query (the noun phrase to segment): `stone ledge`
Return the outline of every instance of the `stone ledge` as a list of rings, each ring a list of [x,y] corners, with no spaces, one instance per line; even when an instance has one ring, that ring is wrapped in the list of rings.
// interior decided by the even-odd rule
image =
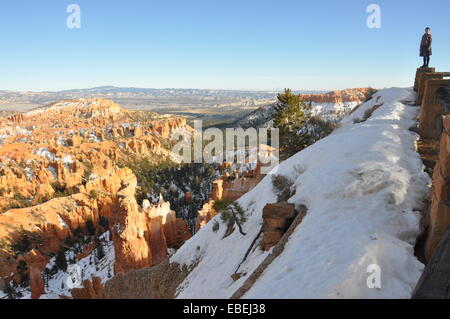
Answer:
[[[415,91],[417,92],[419,87],[419,80],[420,74],[425,73],[435,73],[435,68],[418,68],[416,71],[416,75],[415,79],[414,90]]]
[[[450,227],[449,227],[439,244],[438,248],[426,268],[416,287],[412,297],[414,299],[450,299],[450,291],[448,288],[450,285]]]

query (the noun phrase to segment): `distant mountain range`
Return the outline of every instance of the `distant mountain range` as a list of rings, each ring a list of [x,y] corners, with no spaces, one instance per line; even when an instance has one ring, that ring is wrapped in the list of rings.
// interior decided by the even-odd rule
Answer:
[[[164,89],[144,88],[126,87],[103,86],[94,88],[80,89],[76,89],[57,91],[32,92],[30,91],[16,91],[0,90],[0,103],[20,103],[43,104],[57,100],[65,99],[88,98],[100,97],[124,99],[128,98],[130,99],[159,98],[198,97],[215,99],[219,100],[242,99],[273,99],[278,92],[274,91],[256,91],[234,90],[189,89],[182,89],[170,88]]]
[[[179,109],[216,108],[257,107],[273,103],[276,99],[277,91],[257,91],[235,90],[191,89],[185,89],[169,88],[163,89],[105,86],[83,89],[75,89],[59,91],[47,91],[41,92],[0,90],[0,110],[6,110],[25,111],[35,107],[45,105],[49,103],[62,100],[89,98],[104,98],[113,100],[126,108],[139,109]]]

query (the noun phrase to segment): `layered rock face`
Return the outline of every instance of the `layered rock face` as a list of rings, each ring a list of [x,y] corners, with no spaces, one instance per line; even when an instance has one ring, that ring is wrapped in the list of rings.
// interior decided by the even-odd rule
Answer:
[[[360,103],[368,97],[371,92],[371,88],[354,88],[356,89],[351,89],[332,91],[327,93],[321,94],[303,94],[301,95],[305,101],[316,103],[336,103],[355,102]]]
[[[185,119],[162,117],[144,112],[124,111],[114,102],[102,99],[89,99],[73,101],[62,101],[25,113],[2,119],[0,133],[0,279],[21,281],[18,266],[25,264],[29,272],[33,298],[37,298],[43,291],[42,273],[50,258],[67,247],[66,240],[73,237],[78,230],[86,228],[87,223],[92,223],[99,233],[104,232],[99,219],[108,220],[114,242],[116,258],[115,265],[116,272],[127,272],[131,270],[154,265],[167,259],[167,247],[179,248],[189,236],[185,231],[189,229],[184,221],[177,219],[167,203],[145,210],[139,206],[135,199],[137,184],[136,177],[129,168],[119,168],[119,164],[131,158],[150,158],[156,162],[170,156],[170,151],[162,146],[174,129],[186,127]]]
[[[444,116],[443,125],[444,130],[440,140],[440,148],[438,160],[433,172],[433,189],[431,197],[430,218],[430,227],[429,234],[426,245],[426,255],[427,259],[430,259],[450,224],[450,115]]]
[[[279,203],[266,205],[263,211],[263,238],[261,242],[262,250],[268,251],[279,242],[290,226],[297,215],[297,213],[295,210],[295,205],[284,202]]]
[[[436,72],[431,67],[417,70],[415,88],[418,93],[418,101],[421,106],[421,112],[419,120],[419,132],[421,139],[419,146],[419,151],[424,159],[424,163],[432,173],[433,180],[429,203],[429,207],[424,220],[424,224],[427,230],[425,242],[425,259],[430,260],[445,233],[450,226],[450,108],[450,81],[443,78],[450,76],[449,72]]]

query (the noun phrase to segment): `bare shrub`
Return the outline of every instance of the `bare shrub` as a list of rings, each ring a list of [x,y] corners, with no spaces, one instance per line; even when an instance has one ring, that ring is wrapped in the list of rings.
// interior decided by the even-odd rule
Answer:
[[[278,202],[287,201],[293,196],[295,192],[292,191],[292,187],[294,183],[291,179],[283,175],[274,175],[272,178],[272,183],[273,187],[277,190],[278,200]]]

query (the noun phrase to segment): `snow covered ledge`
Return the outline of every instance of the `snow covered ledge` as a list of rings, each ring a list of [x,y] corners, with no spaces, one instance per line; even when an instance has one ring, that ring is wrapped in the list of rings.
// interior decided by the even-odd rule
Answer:
[[[419,108],[408,105],[416,98],[412,89],[391,88],[379,91],[374,97],[342,121],[342,126],[331,135],[280,164],[276,174],[285,175],[295,180],[296,194],[289,202],[308,207],[308,214],[290,237],[282,254],[272,262],[243,298],[409,298],[424,268],[414,255],[414,245],[420,230],[420,210],[430,182],[416,149],[417,135],[408,129],[415,126]],[[225,228],[222,224],[217,234],[213,230],[213,221],[207,225],[172,257],[171,261],[188,265],[199,262],[197,266],[179,287],[179,298],[229,298],[268,255],[256,247],[241,266],[242,259],[261,227],[263,209],[266,204],[276,202],[276,196],[269,174],[257,187],[240,199],[240,204],[246,209],[249,216],[245,226],[246,237],[236,231],[229,237],[222,239]],[[367,286],[368,266],[376,264],[381,268],[381,289],[372,289]],[[235,282],[230,277],[238,269],[245,275]],[[374,110],[372,114],[365,122],[359,121],[369,114],[368,109]]]

